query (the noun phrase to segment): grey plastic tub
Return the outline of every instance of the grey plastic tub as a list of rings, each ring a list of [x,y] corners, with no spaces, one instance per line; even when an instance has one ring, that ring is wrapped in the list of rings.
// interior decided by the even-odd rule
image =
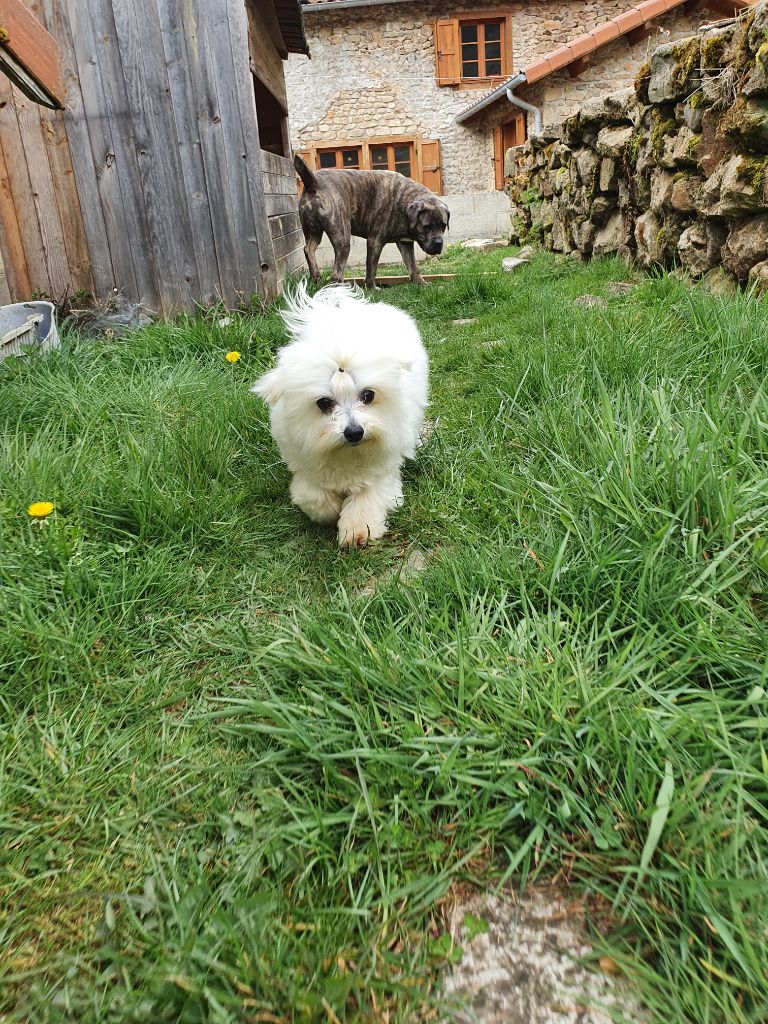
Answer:
[[[60,343],[55,317],[55,310],[52,303],[45,301],[32,301],[0,306],[0,359],[13,355],[21,355],[26,347],[34,347],[44,350],[58,347]]]

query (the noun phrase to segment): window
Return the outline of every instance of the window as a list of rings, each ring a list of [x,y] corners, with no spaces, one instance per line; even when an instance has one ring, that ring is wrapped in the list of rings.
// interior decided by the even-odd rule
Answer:
[[[377,137],[361,142],[338,142],[333,145],[321,144],[299,151],[300,155],[311,169],[338,169],[394,171],[423,184],[437,194],[442,194],[442,177],[439,141],[408,137]]]
[[[511,16],[494,12],[486,15],[481,13],[436,22],[434,30],[437,84],[441,86],[460,85],[467,87],[486,86],[495,80],[510,76],[512,63]]]
[[[287,124],[287,114],[281,103],[259,77],[252,71],[260,149],[282,156],[288,156],[290,151]]]
[[[501,75],[501,35],[503,20],[496,21],[460,22],[461,58],[461,79],[481,78]]]
[[[404,144],[370,145],[370,165],[372,170],[387,170],[399,172],[406,177],[413,177],[412,170],[413,160],[412,156],[413,144],[409,142]]]
[[[317,150],[318,161],[316,165],[320,168],[360,169],[361,151],[360,147],[347,147],[341,148]]]

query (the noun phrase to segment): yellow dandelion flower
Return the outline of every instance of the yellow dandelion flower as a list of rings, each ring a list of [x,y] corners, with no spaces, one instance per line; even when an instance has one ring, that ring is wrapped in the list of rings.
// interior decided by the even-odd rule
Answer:
[[[241,353],[237,351],[230,351],[225,355],[226,360],[230,363],[234,363],[240,360],[241,356]]]
[[[49,515],[54,511],[55,507],[54,503],[43,501],[32,503],[27,510],[28,515],[33,518],[43,518]]]

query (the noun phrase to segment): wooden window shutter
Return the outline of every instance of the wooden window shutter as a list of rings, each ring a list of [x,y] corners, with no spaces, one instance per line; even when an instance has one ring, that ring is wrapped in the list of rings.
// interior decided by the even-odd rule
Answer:
[[[460,78],[459,25],[457,19],[436,20],[434,27],[435,57],[437,86],[445,86],[459,84]]]
[[[422,140],[421,145],[421,183],[438,195],[442,195],[443,189],[440,140]]]
[[[504,187],[504,158],[503,131],[501,125],[494,127],[493,134],[493,157],[495,181],[495,188],[502,191]]]

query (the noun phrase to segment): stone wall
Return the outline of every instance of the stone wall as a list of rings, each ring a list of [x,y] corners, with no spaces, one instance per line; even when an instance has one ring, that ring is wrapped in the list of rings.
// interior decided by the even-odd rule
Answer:
[[[312,60],[292,54],[285,66],[293,147],[299,150],[320,142],[354,141],[377,136],[412,135],[441,140],[445,194],[468,194],[495,190],[492,127],[512,117],[508,103],[499,103],[468,125],[455,125],[455,117],[484,94],[476,88],[438,87],[435,80],[433,21],[473,10],[512,12],[513,68],[518,69],[627,9],[627,0],[510,0],[478,0],[475,4],[453,0],[416,0],[412,3],[326,11],[304,8]],[[577,108],[585,97],[631,80],[653,47],[660,41],[691,33],[708,15],[699,11],[688,16],[680,8],[653,22],[651,38],[632,46],[625,38],[600,51],[582,78],[572,80],[568,74],[554,75],[524,97],[542,106],[545,122],[554,122]]]
[[[512,243],[537,239],[548,249],[581,257],[617,253],[646,265],[680,265],[692,275],[728,276],[743,283],[753,279],[768,287],[768,0],[762,0],[753,10],[681,41],[658,47],[640,73],[634,88],[589,101],[558,127],[546,131],[506,154],[507,189],[512,201]]]

